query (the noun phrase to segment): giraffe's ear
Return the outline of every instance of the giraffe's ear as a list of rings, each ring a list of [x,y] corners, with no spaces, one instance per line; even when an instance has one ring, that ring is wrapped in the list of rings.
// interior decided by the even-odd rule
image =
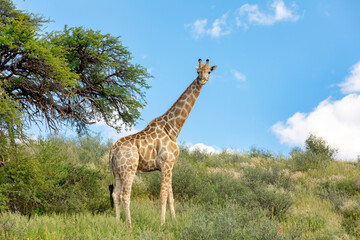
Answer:
[[[200,69],[197,67],[199,66],[194,67],[196,68],[196,70]]]
[[[217,67],[217,65],[215,65],[211,67],[210,70],[212,73]]]

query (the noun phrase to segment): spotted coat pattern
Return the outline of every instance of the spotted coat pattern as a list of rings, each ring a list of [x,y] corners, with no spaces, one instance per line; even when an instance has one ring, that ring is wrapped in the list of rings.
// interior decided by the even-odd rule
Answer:
[[[190,113],[199,95],[203,85],[208,81],[210,72],[215,70],[216,66],[209,68],[208,59],[206,65],[202,65],[200,58],[199,61],[198,76],[189,86],[180,97],[166,113],[159,117],[152,120],[145,129],[135,134],[120,139],[115,143],[110,152],[110,165],[114,176],[115,182],[114,190],[112,194],[115,205],[116,217],[120,219],[120,203],[122,202],[128,227],[131,228],[130,204],[130,198],[132,186],[136,171],[149,172],[158,170],[161,171],[161,188],[160,192],[161,212],[161,224],[165,223],[166,202],[168,203],[171,217],[175,218],[174,202],[172,188],[172,170],[179,154],[179,148],[176,141],[182,127]]]

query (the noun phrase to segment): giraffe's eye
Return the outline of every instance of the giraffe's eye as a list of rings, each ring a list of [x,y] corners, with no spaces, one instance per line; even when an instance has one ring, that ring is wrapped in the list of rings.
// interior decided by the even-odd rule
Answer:
[[[209,75],[211,72],[208,72]]]

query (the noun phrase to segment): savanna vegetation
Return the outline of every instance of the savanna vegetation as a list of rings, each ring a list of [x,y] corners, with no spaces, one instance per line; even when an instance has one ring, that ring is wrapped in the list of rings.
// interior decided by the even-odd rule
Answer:
[[[160,178],[159,172],[145,173],[137,173],[133,188],[131,205],[134,231],[130,232],[126,229],[125,217],[121,214],[121,223],[116,222],[114,211],[110,205],[108,186],[111,180],[108,164],[108,153],[112,143],[101,141],[100,136],[84,136],[72,139],[59,136],[35,140],[28,144],[19,144],[17,150],[0,170],[0,238],[9,239],[212,239],[360,239],[360,164],[333,160],[335,150],[329,147],[322,139],[311,135],[306,141],[304,150],[294,149],[287,158],[255,147],[244,153],[227,151],[217,154],[212,154],[196,151],[190,152],[187,147],[182,147],[180,156],[173,170],[173,190],[176,203],[177,219],[172,221],[167,215],[167,223],[160,228],[160,205],[159,200]]]

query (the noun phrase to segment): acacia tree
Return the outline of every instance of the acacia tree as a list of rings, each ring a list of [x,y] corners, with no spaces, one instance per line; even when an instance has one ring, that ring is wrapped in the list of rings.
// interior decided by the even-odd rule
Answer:
[[[139,110],[145,106],[144,92],[149,86],[146,81],[150,76],[145,68],[140,65],[131,63],[131,53],[123,46],[118,37],[81,27],[65,27],[63,31],[45,33],[40,29],[49,21],[37,15],[17,10],[10,0],[0,0],[0,91],[2,100],[12,104],[12,110],[16,112],[23,117],[21,122],[15,122],[19,128],[14,128],[14,124],[4,124],[0,125],[1,132],[10,136],[12,131],[21,128],[21,124],[43,120],[50,130],[56,130],[64,124],[76,127],[79,132],[86,131],[89,125],[101,120],[118,130],[122,129],[120,122],[127,127],[133,125],[140,115]],[[0,122],[4,122],[6,113],[0,109]]]

